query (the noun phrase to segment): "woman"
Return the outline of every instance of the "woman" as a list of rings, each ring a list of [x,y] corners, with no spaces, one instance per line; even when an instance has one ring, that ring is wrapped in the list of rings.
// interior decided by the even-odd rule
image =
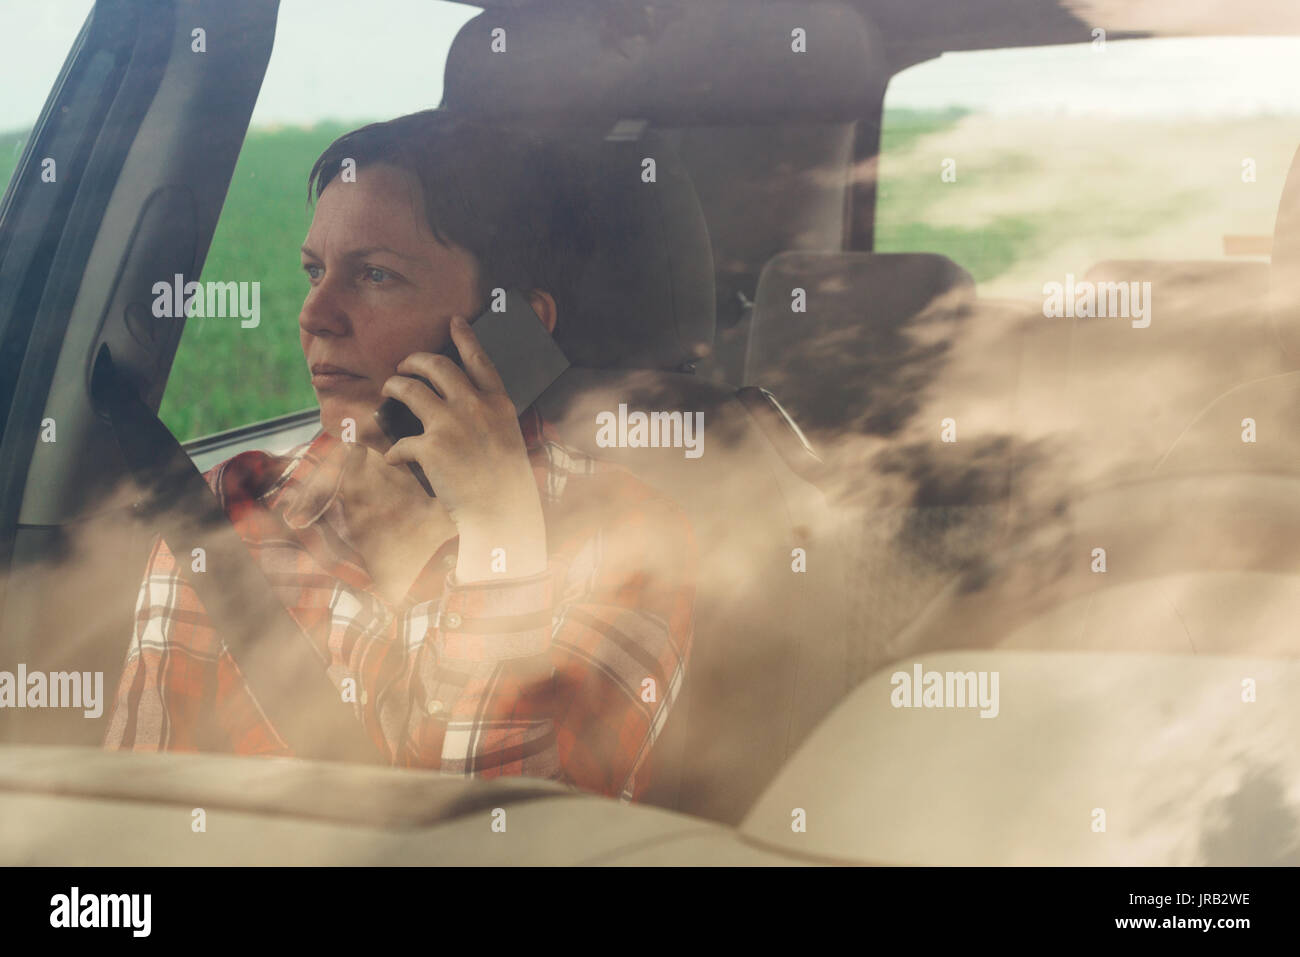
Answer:
[[[562,346],[582,335],[570,291],[590,242],[571,178],[536,141],[427,111],[347,133],[321,155],[308,178],[317,202],[301,256],[309,287],[298,322],[304,358],[320,403],[322,431],[309,443],[283,456],[244,452],[207,472],[209,483],[291,614],[331,661],[328,673],[380,752],[395,764],[469,775],[520,774],[550,778],[623,799],[640,797],[649,782],[650,749],[681,686],[692,637],[694,544],[681,511],[621,470],[562,445],[534,407],[517,417],[499,376],[469,326],[494,289],[522,289],[539,319]],[[150,557],[106,747],[141,750],[225,750],[249,754],[290,754],[262,713],[165,543],[159,540]],[[390,445],[371,414],[388,397],[400,400],[422,421],[423,434]],[[407,465],[419,464],[437,494],[429,498]],[[460,352],[463,368],[439,352],[451,344]]]

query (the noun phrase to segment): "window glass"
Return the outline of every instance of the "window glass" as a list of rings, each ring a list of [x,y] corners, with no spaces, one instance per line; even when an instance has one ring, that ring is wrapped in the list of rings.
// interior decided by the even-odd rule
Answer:
[[[1293,38],[1199,38],[1108,41],[1062,46],[949,54],[903,71],[889,85],[883,122],[876,246],[882,252],[925,251],[945,254],[971,271],[983,294],[1039,299],[1045,277],[1082,273],[1102,259],[1266,260],[1281,188],[1300,137],[1300,82],[1293,67],[1300,55],[1300,40]]]
[[[14,3],[0,4],[0,37],[23,37],[23,42],[7,44],[5,57],[0,62],[0,87],[5,93],[0,99],[0,195],[7,188],[23,149],[75,40],[93,4],[91,0],[65,0],[65,2],[37,5]]]

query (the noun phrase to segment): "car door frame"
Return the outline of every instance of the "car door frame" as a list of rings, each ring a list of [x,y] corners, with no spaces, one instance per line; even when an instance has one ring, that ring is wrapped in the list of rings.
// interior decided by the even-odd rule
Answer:
[[[109,492],[127,487],[128,471],[107,419],[91,400],[90,371],[103,344],[156,412],[185,320],[152,318],[152,284],[181,271],[187,280],[199,278],[273,47],[279,0],[97,0],[70,53],[22,155],[0,209],[0,380],[8,383],[0,393],[0,617],[5,657],[20,661],[39,650],[43,605],[67,597],[56,578],[71,535],[79,524],[122,506]],[[52,569],[35,587],[6,588],[14,569],[38,567],[44,562]],[[49,158],[55,162],[54,182],[41,181]],[[42,435],[53,421],[53,442]]]

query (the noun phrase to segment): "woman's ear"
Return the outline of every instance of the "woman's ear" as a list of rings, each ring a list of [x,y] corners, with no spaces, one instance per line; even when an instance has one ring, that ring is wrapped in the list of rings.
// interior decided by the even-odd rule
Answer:
[[[548,332],[553,334],[557,320],[556,304],[551,294],[543,290],[532,290],[527,294],[529,302],[534,311],[545,326]]]

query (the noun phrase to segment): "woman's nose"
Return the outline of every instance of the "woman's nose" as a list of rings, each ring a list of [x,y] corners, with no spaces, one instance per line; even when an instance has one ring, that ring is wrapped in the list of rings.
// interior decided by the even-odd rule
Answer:
[[[332,290],[326,287],[327,280],[308,292],[299,317],[300,329],[314,336],[334,336],[346,334],[350,326],[346,312]]]

